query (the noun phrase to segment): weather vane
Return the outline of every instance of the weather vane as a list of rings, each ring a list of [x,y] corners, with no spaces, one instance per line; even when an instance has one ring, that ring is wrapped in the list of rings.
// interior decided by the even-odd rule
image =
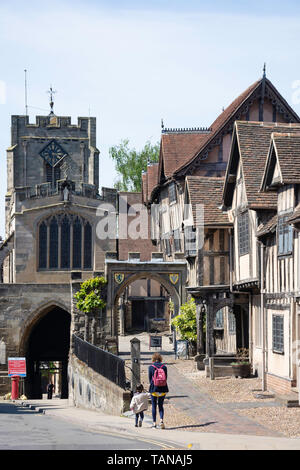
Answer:
[[[53,115],[54,114],[53,107],[54,105],[53,96],[56,92],[57,91],[53,90],[52,85],[50,85],[50,89],[46,92],[49,93],[50,97],[50,109],[51,107],[50,115]]]

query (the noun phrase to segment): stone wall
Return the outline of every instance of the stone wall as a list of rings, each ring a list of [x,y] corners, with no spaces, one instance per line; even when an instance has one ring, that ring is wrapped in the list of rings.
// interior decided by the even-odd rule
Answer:
[[[104,377],[94,371],[72,354],[69,359],[68,371],[69,385],[69,403],[73,406],[96,410],[118,416],[129,410],[130,398],[130,392],[124,390]]]
[[[58,306],[70,313],[71,307],[70,284],[0,284],[0,331],[1,349],[5,351],[5,355],[2,351],[0,363],[0,396],[10,391],[10,380],[7,376],[7,358],[12,357],[25,356],[28,338],[36,322],[52,307]]]

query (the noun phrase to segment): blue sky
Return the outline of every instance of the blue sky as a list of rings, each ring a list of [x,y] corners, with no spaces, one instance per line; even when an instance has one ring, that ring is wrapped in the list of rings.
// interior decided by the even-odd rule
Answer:
[[[300,104],[293,102],[293,84],[300,79],[299,63],[300,15],[300,1],[204,1],[154,0],[150,2],[137,1],[65,0],[46,2],[13,0],[0,3],[0,55],[1,59],[0,90],[0,235],[4,236],[4,201],[6,186],[6,149],[10,144],[10,115],[24,113],[24,68],[28,70],[28,98],[30,121],[35,122],[35,114],[48,114],[48,96],[46,92],[50,85],[56,90],[54,111],[59,115],[71,115],[73,122],[77,122],[77,116],[97,116],[97,145],[101,152],[100,169],[100,186],[112,186],[117,176],[108,155],[109,146],[120,143],[121,139],[128,138],[132,147],[141,148],[148,139],[155,143],[160,137],[160,123],[162,117],[166,127],[209,126],[219,113],[239,94],[262,75],[263,62],[267,62],[267,76],[300,115]]]

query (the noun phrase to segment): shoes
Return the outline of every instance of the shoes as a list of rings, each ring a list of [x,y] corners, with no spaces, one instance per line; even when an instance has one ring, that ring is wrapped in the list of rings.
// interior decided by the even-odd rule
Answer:
[[[163,422],[161,420],[160,425],[161,430],[162,429],[165,429],[165,426]]]
[[[138,427],[138,424],[135,424],[135,427]]]
[[[156,428],[156,423],[153,423],[151,427],[152,428]]]
[[[139,427],[142,427],[142,420],[140,420],[138,424]]]

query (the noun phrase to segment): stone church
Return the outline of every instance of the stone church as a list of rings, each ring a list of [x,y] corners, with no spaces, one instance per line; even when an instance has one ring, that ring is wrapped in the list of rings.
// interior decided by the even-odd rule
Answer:
[[[38,379],[41,363],[51,360],[60,365],[62,378],[61,397],[67,396],[67,365],[70,341],[72,282],[87,279],[104,272],[105,253],[116,251],[116,239],[99,240],[95,233],[97,222],[102,219],[98,207],[106,203],[114,212],[117,202],[117,192],[113,189],[103,188],[99,195],[99,151],[96,146],[96,118],[79,117],[77,124],[72,124],[70,117],[56,116],[52,111],[49,116],[37,116],[35,124],[30,123],[28,116],[11,116],[11,144],[7,151],[7,191],[5,201],[5,239],[0,248],[0,262],[2,282],[0,288],[0,395],[10,390],[10,380],[7,376],[7,357],[27,356],[27,385],[26,394],[33,397],[40,396]],[[79,326],[73,325],[73,330],[79,329],[82,319],[78,318]]]

